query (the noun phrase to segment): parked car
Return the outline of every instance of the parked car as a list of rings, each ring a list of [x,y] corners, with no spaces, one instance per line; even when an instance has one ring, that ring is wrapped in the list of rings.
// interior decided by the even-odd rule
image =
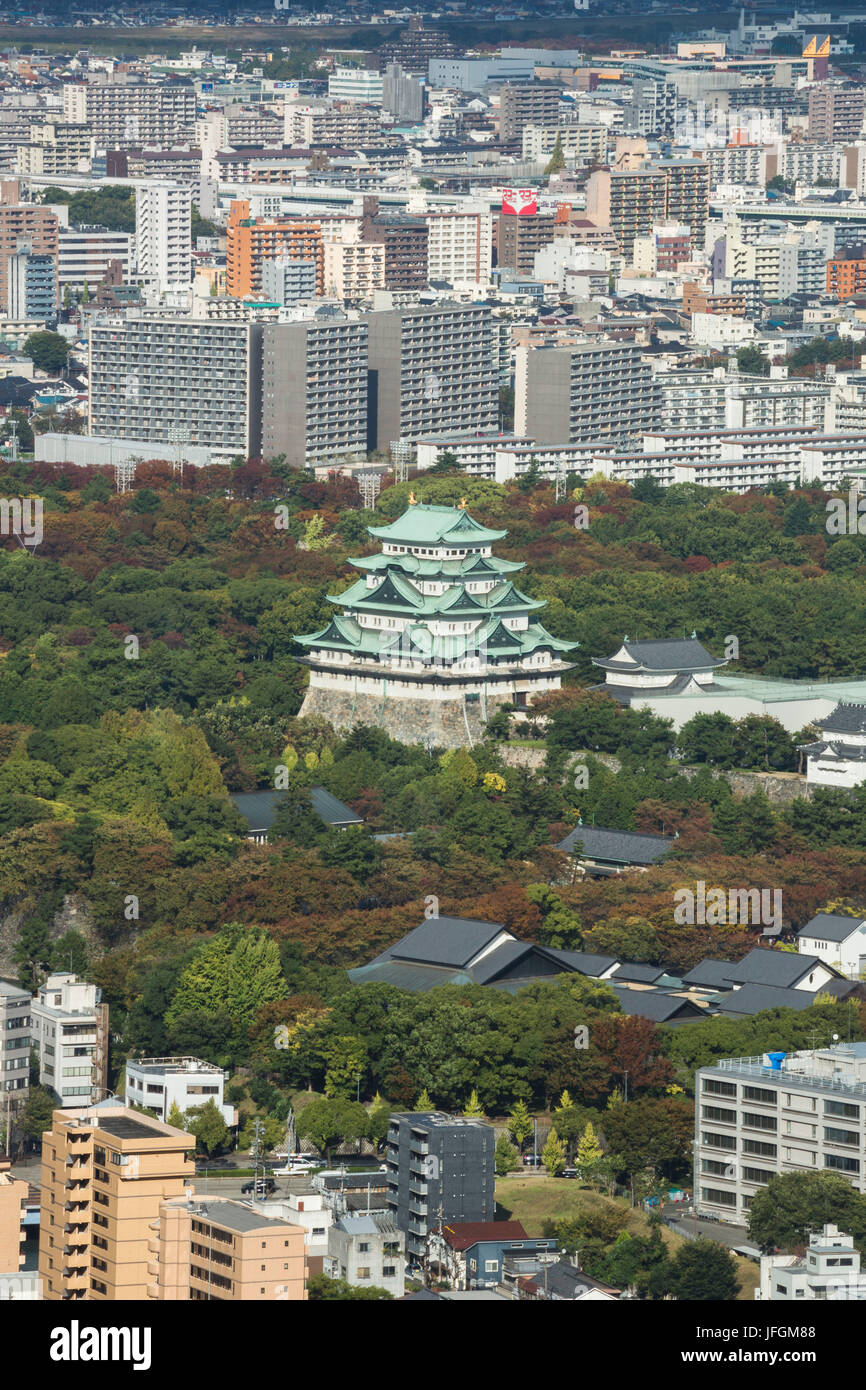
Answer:
[[[523,1156],[523,1164],[528,1167],[539,1168],[543,1166],[543,1161],[540,1155],[534,1154],[528,1154]]]
[[[321,1160],[309,1155],[296,1154],[288,1157],[284,1165],[274,1170],[274,1176],[288,1176],[305,1172],[312,1168],[321,1167]]]
[[[277,1184],[272,1177],[252,1179],[242,1185],[241,1192],[245,1195],[254,1193],[257,1197],[270,1195],[276,1191]]]

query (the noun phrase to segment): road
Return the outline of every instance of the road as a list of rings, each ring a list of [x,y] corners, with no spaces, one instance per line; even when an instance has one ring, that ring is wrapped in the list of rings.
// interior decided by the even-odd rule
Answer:
[[[696,1220],[684,1203],[669,1203],[662,1210],[663,1217],[671,1229],[687,1238],[693,1238],[696,1231],[698,1237],[712,1240],[730,1249],[736,1246],[753,1244],[747,1229],[741,1226],[702,1219]]]

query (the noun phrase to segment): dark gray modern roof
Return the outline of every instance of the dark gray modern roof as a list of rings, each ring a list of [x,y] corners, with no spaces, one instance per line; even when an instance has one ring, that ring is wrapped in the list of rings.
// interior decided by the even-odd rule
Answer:
[[[555,847],[569,854],[578,840],[582,845],[581,858],[628,865],[641,865],[654,863],[663,857],[676,842],[670,837],[579,824]]]
[[[780,1007],[801,1010],[810,1007],[816,996],[810,991],[750,983],[726,996],[719,1004],[718,1013],[728,1016],[750,1016],[760,1011]]]
[[[269,830],[276,816],[280,802],[285,793],[281,790],[269,789],[230,795],[235,807],[248,823],[252,832],[261,832]],[[324,788],[316,787],[310,789],[310,800],[313,808],[323,821],[330,826],[362,825],[364,820]]]
[[[814,721],[821,728],[832,733],[866,733],[866,704],[844,703],[839,703],[831,713],[822,719]]]
[[[820,938],[836,942],[843,942],[852,934],[861,929],[866,935],[866,927],[860,925],[866,923],[866,916],[851,916],[827,913],[818,913],[797,933],[798,937]]]
[[[629,962],[625,962],[620,965],[611,979],[612,983],[622,980],[639,983],[655,983],[667,973],[663,968],[647,964]]]
[[[736,967],[730,962],[706,958],[691,970],[682,976],[682,982],[684,986],[694,986],[715,989],[729,989],[732,983],[731,973]]]
[[[712,669],[726,664],[725,659],[715,659],[696,638],[679,640],[660,639],[634,642],[624,641],[622,645],[630,657],[643,668],[656,671],[687,671]],[[593,659],[593,663],[603,668],[631,670],[630,663],[616,662],[613,658],[603,659]]]
[[[655,1022],[687,1021],[707,1017],[707,1012],[690,1001],[679,996],[651,990],[634,990],[627,987],[616,988],[616,994],[624,1013],[646,1018]]]
[[[564,967],[591,978],[599,978],[611,967],[618,964],[618,958],[592,953],[564,950],[546,947],[547,954],[562,962]]]
[[[260,1205],[256,1207],[231,1199],[200,1196],[187,1203],[201,1221],[241,1233],[267,1228],[273,1232],[273,1218],[262,1211]],[[195,1212],[195,1208],[203,1208],[200,1214]]]
[[[603,1284],[582,1273],[572,1264],[561,1261],[547,1266],[546,1272],[534,1276],[533,1281],[538,1288],[542,1289],[546,1287],[548,1294],[562,1300],[572,1300],[592,1290],[600,1290],[618,1296],[619,1291]]]
[[[756,984],[788,989],[794,987],[818,965],[833,970],[816,956],[756,947],[752,949],[731,971],[730,978],[734,984]]]
[[[450,917],[438,917],[425,920],[406,936],[382,953],[377,960],[388,959],[450,967],[465,967],[468,962],[506,929],[502,924]]]

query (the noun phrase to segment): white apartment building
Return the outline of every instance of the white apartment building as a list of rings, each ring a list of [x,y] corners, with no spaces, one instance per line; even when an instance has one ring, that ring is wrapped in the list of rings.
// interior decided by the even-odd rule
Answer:
[[[89,123],[98,148],[113,149],[146,145],[168,148],[190,142],[194,135],[196,116],[196,93],[193,84],[109,81],[86,84],[66,84],[63,88],[63,113],[65,121]]]
[[[364,145],[375,139],[381,130],[380,113],[377,108],[356,103],[320,101],[316,102],[287,102],[285,108],[284,143],[289,146],[309,146],[315,144]]]
[[[699,1068],[696,1075],[696,1124],[694,1150],[694,1192],[697,1212],[724,1222],[745,1223],[752,1200],[778,1173],[827,1171],[846,1177],[859,1192],[866,1192],[866,1043],[856,1042],[789,1054],[782,1052],[721,1060],[711,1067]],[[809,978],[808,989],[819,989],[832,978],[829,969],[819,964]]]
[[[493,219],[489,211],[454,210],[429,212],[425,214],[428,231],[427,251],[428,261],[428,282],[444,281],[451,285],[460,284],[487,284],[491,278],[492,262]]]
[[[136,249],[138,278],[154,288],[158,293],[189,287],[191,278],[191,222],[192,188],[188,185],[163,182],[147,182],[136,185]]]
[[[56,1091],[63,1108],[77,1107],[103,1098],[107,1082],[109,1035],[108,1030],[108,1006],[101,1002],[101,991],[97,986],[80,980],[73,973],[50,974],[33,998],[31,1007],[33,1047],[38,1051],[40,1084]]]
[[[325,241],[323,245],[323,262],[325,295],[349,304],[372,298],[374,291],[385,287],[385,243],[365,243],[358,241]]]
[[[767,181],[767,159],[769,151],[762,145],[754,144],[730,145],[720,149],[710,149],[706,151],[705,157],[710,169],[710,184],[712,190],[722,185],[743,185],[764,188]]]
[[[212,1100],[219,1110],[227,1126],[232,1127],[238,1123],[237,1110],[224,1102],[225,1074],[221,1068],[196,1057],[175,1057],[138,1059],[127,1061],[125,1099],[127,1105],[141,1105],[151,1110],[159,1120],[167,1122],[172,1106],[176,1105],[181,1113],[204,1105]]]
[[[754,323],[744,317],[733,315],[702,312],[696,312],[691,315],[690,342],[714,350],[720,350],[730,346],[739,346],[753,341],[757,335]]]
[[[25,1099],[29,1086],[29,1071],[31,1036],[31,997],[29,992],[6,980],[0,979],[0,1039],[2,1043],[2,1054],[0,1058],[0,1093],[15,1092],[15,1102]],[[6,1105],[5,1096],[1,1104]]]
[[[861,1257],[851,1236],[839,1231],[837,1225],[828,1222],[819,1231],[810,1231],[808,1247],[804,1255],[788,1254],[762,1255],[760,1281],[754,1295],[757,1301],[866,1301],[866,1276],[861,1271]]]
[[[404,1295],[405,1255],[405,1237],[390,1214],[371,1212],[366,1214],[342,1216],[331,1225],[328,1234],[328,1255],[325,1262],[325,1271],[330,1277],[342,1279],[355,1287],[381,1287],[398,1299]]]
[[[581,164],[593,162],[603,164],[607,161],[609,134],[608,127],[601,124],[591,124],[587,122],[563,126],[557,128],[533,125],[524,126],[522,134],[522,160],[527,161],[538,161],[550,158],[559,139],[563,154],[568,162]]]
[[[131,279],[135,263],[135,238],[132,234],[107,229],[102,226],[86,226],[60,227],[58,233],[58,282],[60,287],[82,288],[86,284],[91,291],[103,280],[112,261],[120,260],[125,283]]]

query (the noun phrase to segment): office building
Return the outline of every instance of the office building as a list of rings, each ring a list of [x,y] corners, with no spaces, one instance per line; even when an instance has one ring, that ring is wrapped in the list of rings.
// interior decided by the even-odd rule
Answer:
[[[283,453],[292,466],[307,467],[322,460],[335,461],[363,457],[367,447],[367,325],[332,312],[316,319],[284,324],[266,324],[263,328],[262,370],[262,452],[267,459]]]
[[[49,209],[35,205],[0,204],[0,306],[8,316],[9,310],[9,259],[17,254],[20,243],[29,244],[31,254],[57,256],[58,248],[58,218]]]
[[[523,275],[532,276],[536,253],[555,240],[556,215],[535,213],[523,215],[500,213],[494,217],[494,232],[497,265]]]
[[[136,258],[138,279],[153,286],[160,294],[168,290],[188,287],[191,280],[191,221],[192,191],[189,185],[150,181],[136,186]]]
[[[443,281],[450,285],[471,283],[484,284],[489,283],[492,266],[493,219],[489,211],[448,211],[429,212],[425,215],[427,226],[427,275],[430,283]]]
[[[181,434],[181,442],[207,447],[228,457],[240,454],[257,457],[260,449],[261,391],[261,324],[139,316],[96,323],[90,331],[90,397],[89,434],[170,444]]]
[[[31,997],[29,992],[5,980],[0,979],[0,1037],[3,1041],[2,1055],[0,1059],[0,1090],[3,1094],[0,1098],[0,1106],[5,1110],[7,1099],[6,1093],[16,1093],[13,1101],[24,1100],[28,1091],[31,1038]]]
[[[422,120],[424,108],[424,84],[405,71],[399,63],[395,62],[386,65],[382,79],[382,109],[397,121],[408,123],[417,123]]]
[[[810,87],[808,99],[808,137],[810,141],[835,142],[852,142],[860,138],[866,109],[866,88],[851,86],[832,86],[828,84],[818,84]]]
[[[291,259],[312,260],[316,266],[316,294],[323,293],[323,271],[322,228],[318,220],[281,216],[251,217],[249,200],[235,200],[231,203],[227,231],[227,291],[231,296],[248,297],[263,290],[262,267],[265,260]]]
[[[147,1107],[157,1118],[167,1123],[173,1105],[182,1113],[213,1101],[227,1126],[232,1127],[237,1124],[237,1110],[224,1102],[225,1073],[222,1068],[198,1058],[184,1057],[129,1059],[126,1064],[126,1104]]]
[[[59,227],[58,238],[58,280],[61,291],[67,286],[74,290],[81,290],[86,284],[93,291],[105,277],[112,262],[119,262],[123,281],[128,283],[132,275],[135,241],[134,235],[94,225]]]
[[[230,1198],[184,1196],[160,1202],[156,1222],[151,1225],[146,1251],[148,1279],[146,1298],[161,1301],[218,1301],[247,1302],[305,1300],[308,1271],[304,1228],[264,1214],[263,1210]]]
[[[370,384],[367,446],[371,450],[388,448],[392,440],[410,439],[448,430],[491,430],[498,422],[498,360],[494,351],[494,327],[491,312],[484,306],[442,302],[434,306],[381,311],[368,315]]]
[[[561,87],[535,82],[518,84],[507,83],[500,88],[499,121],[499,139],[501,145],[521,145],[524,128],[528,126],[556,128],[559,124],[561,95]]]
[[[33,1046],[38,1054],[40,1084],[53,1090],[64,1108],[75,1108],[101,1098],[107,1086],[109,1043],[108,1005],[102,1002],[100,989],[95,985],[80,980],[73,973],[52,973],[34,996],[31,1009]]]
[[[58,289],[57,284],[57,257],[49,254],[32,254],[26,242],[25,247],[9,258],[7,267],[8,285],[8,314],[12,320],[37,320],[53,328],[57,318]]]
[[[594,442],[603,439],[624,441],[654,427],[660,403],[651,368],[642,363],[640,349],[633,344],[599,340],[566,347],[518,347],[516,353],[515,404],[515,428],[518,434],[528,434],[543,444]]]
[[[405,1293],[405,1237],[391,1215],[374,1212],[344,1215],[335,1220],[328,1230],[328,1252],[325,1262],[325,1273],[336,1279],[341,1279],[358,1288],[378,1287],[384,1289],[397,1299]]]
[[[86,84],[66,84],[63,88],[63,112],[65,121],[87,123],[99,148],[111,150],[146,146],[167,148],[193,142],[196,117],[196,91],[190,83],[105,82]]]
[[[752,1200],[776,1175],[794,1172],[831,1172],[844,1177],[861,1193],[866,1191],[866,1162],[864,1158],[864,1116],[866,1112],[866,1043],[855,1042],[788,1054],[781,1052],[718,1061],[714,1066],[699,1068],[696,1077],[696,1111],[694,1189],[697,1212],[725,1222],[745,1223]],[[831,971],[816,960],[808,988],[814,989],[831,980]]]
[[[381,106],[383,97],[383,78],[380,72],[370,68],[337,65],[328,79],[328,97],[333,100],[356,103],[367,103]]]
[[[411,1114],[391,1114],[386,1153],[388,1169],[388,1206],[396,1224],[405,1235],[407,1257],[416,1261],[426,1257],[428,1238],[441,1222],[486,1222],[494,1220],[494,1156],[495,1139],[493,1127],[480,1120],[452,1116],[439,1112],[422,1112]]]
[[[163,1202],[173,1197],[184,1197],[196,1167],[189,1155],[195,1148],[195,1137],[112,1101],[105,1101],[90,1107],[70,1111],[54,1110],[51,1129],[43,1136],[39,1254],[39,1272],[46,1301],[89,1301],[144,1300],[157,1271],[149,1245]]]
[[[317,293],[317,262],[313,259],[306,260],[283,256],[271,260],[267,259],[262,262],[262,293],[267,300],[285,307],[291,307],[300,301],[315,298]]]

